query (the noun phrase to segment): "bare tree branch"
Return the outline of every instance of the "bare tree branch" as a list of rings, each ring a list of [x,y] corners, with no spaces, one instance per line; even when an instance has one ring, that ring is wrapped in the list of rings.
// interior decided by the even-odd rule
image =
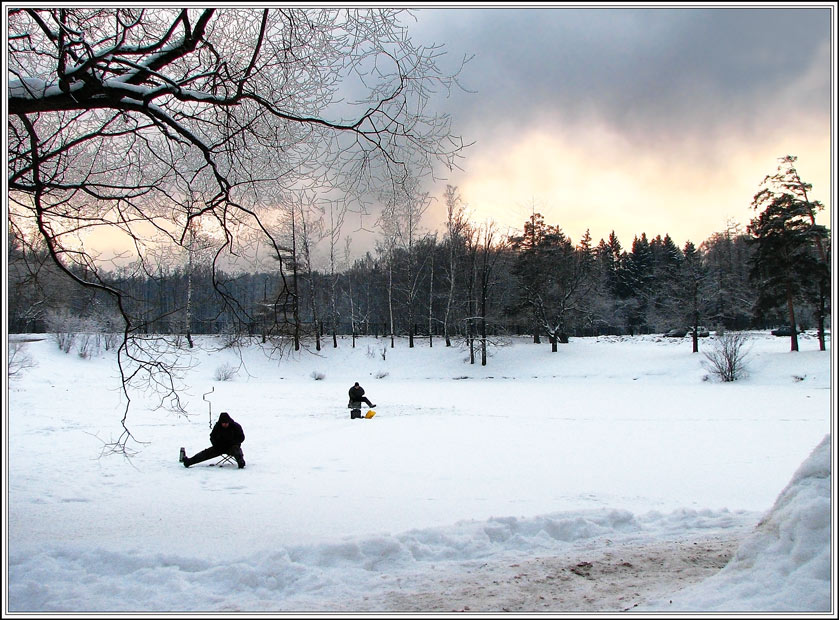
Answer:
[[[124,320],[124,337],[119,357],[124,389],[140,384],[159,393],[161,402],[179,411],[177,370],[165,342],[144,333],[150,317],[133,315],[125,296],[85,243],[95,231],[116,234],[144,273],[152,273],[161,248],[180,248],[187,257],[196,225],[212,243],[213,285],[227,312],[242,324],[257,320],[218,274],[228,265],[246,268],[261,246],[277,258],[288,252],[269,224],[275,212],[307,191],[321,201],[337,199],[364,207],[405,182],[433,173],[435,166],[454,167],[464,144],[450,132],[450,118],[425,112],[438,90],[456,86],[456,76],[441,75],[436,63],[441,49],[414,46],[401,23],[401,11],[389,9],[304,8],[230,9],[110,7],[9,10],[8,17],[8,115],[10,223],[25,238],[42,239],[54,264],[75,283],[110,295]],[[127,428],[113,448],[123,454],[131,435]],[[278,260],[283,285],[277,296],[291,294]]]

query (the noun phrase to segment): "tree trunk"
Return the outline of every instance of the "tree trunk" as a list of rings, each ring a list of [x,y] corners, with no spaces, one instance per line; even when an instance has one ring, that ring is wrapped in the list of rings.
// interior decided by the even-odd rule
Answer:
[[[348,271],[347,278],[347,284],[349,292],[350,318],[350,323],[352,335],[352,348],[355,348],[356,336],[356,326],[355,309],[353,296],[352,277]]]
[[[446,347],[451,347],[451,340],[449,330],[449,319],[454,293],[454,288],[455,284],[454,279],[454,265],[453,250],[450,250],[450,265],[449,263],[450,274],[449,278],[450,282],[449,290],[443,324],[443,331]],[[453,245],[453,240],[449,242]]]
[[[300,330],[299,307],[298,302],[299,298],[298,293],[298,273],[296,251],[296,226],[295,221],[294,212],[292,209],[292,259],[294,292],[292,301],[293,301],[294,340],[294,351],[300,351]]]
[[[388,269],[388,300],[389,310],[390,328],[391,348],[395,347],[393,312],[393,289],[392,266],[392,255],[391,255],[389,268]]]
[[[826,286],[824,281],[820,281],[818,289],[818,301],[816,307],[816,312],[818,324],[818,329],[819,351],[826,351],[825,338],[825,327],[826,305]]]
[[[433,348],[433,282],[434,268],[433,253],[431,257],[430,283],[429,284],[429,308],[428,325],[429,347]]]
[[[699,353],[698,338],[699,308],[699,290],[698,283],[694,280],[692,283],[692,293],[693,315],[693,330],[692,339],[693,353]]]
[[[789,321],[791,328],[791,351],[799,351],[797,332],[792,292],[791,287],[787,284],[787,305]]]
[[[190,243],[188,251],[187,293],[186,310],[185,325],[186,337],[188,342],[189,348],[193,348],[193,340],[191,336],[192,308],[193,278],[194,258],[193,254],[194,234],[190,227]]]
[[[482,289],[481,310],[481,356],[482,366],[487,366],[487,323],[486,319],[487,305],[487,294],[485,285]]]

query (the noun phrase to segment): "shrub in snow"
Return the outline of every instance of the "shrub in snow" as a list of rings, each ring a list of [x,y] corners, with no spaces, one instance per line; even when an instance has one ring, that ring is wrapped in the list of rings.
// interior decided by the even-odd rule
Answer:
[[[53,334],[59,349],[65,353],[69,353],[72,348],[76,334],[73,332],[61,331],[59,332],[54,332]]]
[[[113,348],[121,335],[110,331],[116,321],[101,310],[95,310],[92,315],[84,318],[79,317],[64,309],[49,311],[46,317],[46,323],[60,349],[65,353],[69,353],[76,344],[79,357],[87,359],[100,351],[104,339],[106,351]]]
[[[66,328],[63,326],[50,326],[50,330],[55,341],[58,346],[58,348],[68,354],[73,347],[73,344],[76,340],[76,332]]]
[[[227,381],[231,379],[235,376],[237,372],[236,368],[229,364],[230,363],[225,363],[217,368],[214,376],[217,381]]]
[[[35,366],[36,364],[32,358],[24,352],[25,344],[20,342],[12,342],[9,346],[8,369],[8,375],[10,378],[21,374],[24,370]]]
[[[375,375],[375,378],[380,379],[387,377],[389,373],[385,371],[377,371]]]
[[[78,356],[81,358],[86,359],[92,355],[95,349],[98,349],[97,339],[96,335],[88,332],[84,332],[77,334],[78,344]]]
[[[325,374],[321,373],[317,371],[312,371],[311,376],[314,380],[322,380],[325,378]]]
[[[108,351],[116,348],[122,337],[122,334],[113,332],[106,332],[102,334],[103,341],[105,350]]]
[[[65,309],[51,310],[46,313],[45,320],[48,331],[52,333],[54,338],[60,349],[65,353],[69,353],[73,345],[78,327],[78,318],[70,313]]]
[[[708,361],[705,365],[710,372],[725,382],[732,382],[742,377],[745,372],[745,361],[748,351],[745,346],[748,341],[748,336],[743,332],[726,332],[716,340],[711,351],[704,353]]]
[[[77,335],[78,351],[79,356],[85,359],[99,353],[102,349],[103,335],[103,330],[106,324],[106,319],[98,313],[92,316],[79,320],[78,324],[79,332]]]

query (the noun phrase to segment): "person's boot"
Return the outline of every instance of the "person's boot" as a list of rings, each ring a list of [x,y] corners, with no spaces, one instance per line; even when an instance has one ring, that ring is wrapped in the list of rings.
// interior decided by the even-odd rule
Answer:
[[[241,469],[245,467],[244,455],[240,445],[237,445],[232,452],[232,454],[236,461],[239,469]]]
[[[190,459],[184,454],[182,461],[183,464],[185,468],[189,468],[190,466]]]

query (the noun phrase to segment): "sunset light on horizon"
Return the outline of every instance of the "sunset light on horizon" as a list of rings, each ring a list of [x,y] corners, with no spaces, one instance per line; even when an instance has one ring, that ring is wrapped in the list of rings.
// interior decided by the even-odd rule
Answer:
[[[801,178],[813,186],[810,198],[825,205],[817,221],[831,227],[834,140],[831,61],[835,53],[830,41],[836,18],[827,7],[705,7],[686,5],[670,7],[564,7],[559,5],[518,8],[442,7],[416,10],[417,22],[407,20],[408,30],[424,42],[440,42],[450,63],[471,57],[461,72],[462,91],[454,91],[440,105],[469,144],[459,167],[429,189],[435,200],[424,221],[431,229],[443,230],[445,184],[456,186],[476,225],[492,220],[500,230],[520,230],[533,210],[542,214],[548,224],[559,226],[577,244],[588,229],[594,245],[613,231],[626,249],[642,232],[649,237],[670,235],[680,248],[689,240],[697,245],[734,222],[744,231],[755,213],[750,204],[764,178],[775,173],[780,157],[794,154]]]
[[[717,160],[675,156],[669,161],[649,153],[631,153],[618,137],[610,144],[603,142],[571,143],[547,133],[524,137],[500,155],[495,150],[482,155],[477,145],[465,171],[453,176],[450,184],[455,185],[475,224],[491,221],[501,230],[520,230],[532,212],[541,213],[547,223],[559,226],[576,243],[589,231],[594,244],[614,231],[624,247],[643,233],[650,237],[670,235],[680,248],[689,240],[697,245],[734,222],[744,233],[750,220],[757,215],[750,204],[765,177],[774,173],[781,156],[773,156],[772,144],[763,146],[762,158],[749,149],[734,150],[728,154],[724,165]],[[826,205],[816,220],[831,228],[831,201],[830,144],[826,137],[825,144],[812,146],[804,151],[817,157],[799,157],[796,167],[802,178],[813,185],[811,199]],[[426,220],[431,228],[445,220],[445,203],[441,193],[430,209]]]

